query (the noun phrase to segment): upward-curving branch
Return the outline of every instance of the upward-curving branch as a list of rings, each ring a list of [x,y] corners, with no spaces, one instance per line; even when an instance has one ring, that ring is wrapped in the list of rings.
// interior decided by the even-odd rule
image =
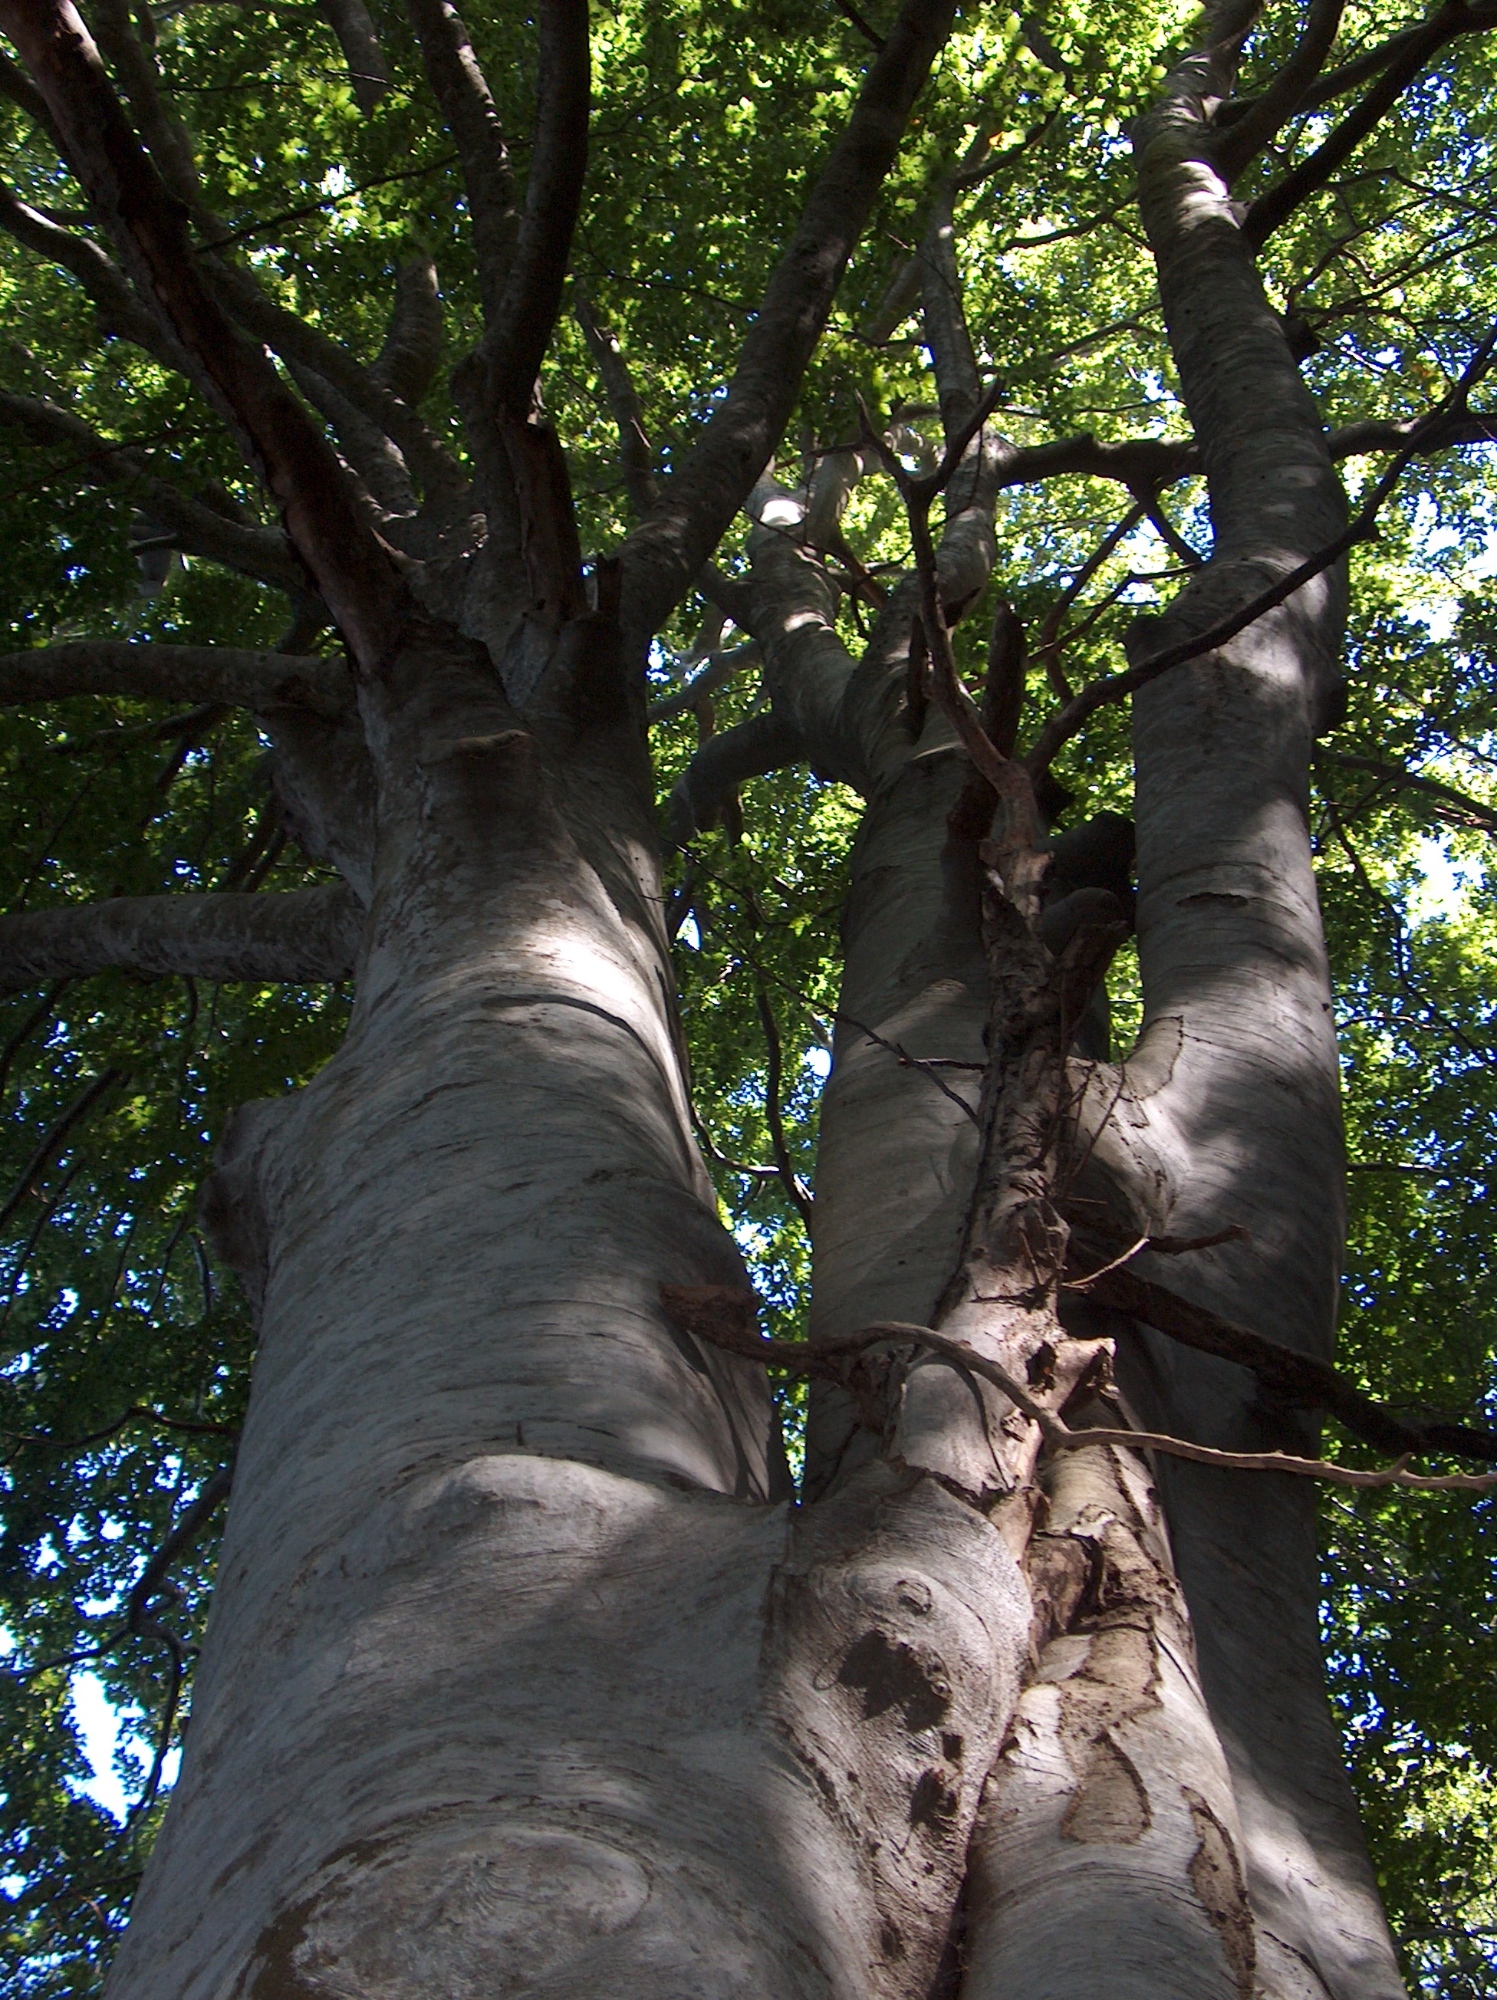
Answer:
[[[632,642],[652,634],[692,584],[763,471],[781,436],[852,250],[901,143],[914,103],[952,26],[954,0],[907,0],[867,77],[841,136],[812,188],[789,246],[777,264],[744,342],[727,394],[678,472],[671,478],[652,517],[630,536],[622,557],[624,621]]]

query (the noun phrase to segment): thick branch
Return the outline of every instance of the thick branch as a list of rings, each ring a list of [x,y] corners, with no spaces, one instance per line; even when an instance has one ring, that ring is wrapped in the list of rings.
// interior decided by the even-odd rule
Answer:
[[[364,915],[352,893],[342,884],[278,894],[213,894],[125,898],[0,917],[0,992],[23,991],[58,978],[82,977],[113,968],[148,977],[182,975],[213,981],[312,983],[345,979],[353,971]]]
[[[508,152],[493,98],[462,19],[449,0],[406,0],[408,14],[418,39],[431,88],[458,149],[472,224],[479,281],[486,321],[495,321],[514,251],[519,222]]]
[[[124,488],[156,525],[172,533],[180,547],[300,596],[307,591],[307,575],[282,536],[274,531],[238,523],[150,472],[142,455],[133,448],[107,440],[71,412],[47,400],[0,390],[0,423],[23,430],[38,442],[59,444],[71,448],[71,461],[87,483]]]
[[[431,386],[441,363],[444,331],[442,306],[435,263],[429,253],[419,252],[397,269],[394,301],[380,352],[368,372],[379,389],[390,391],[413,411]]]
[[[361,110],[368,116],[390,88],[391,80],[374,23],[362,0],[318,0],[319,8],[330,25],[348,64],[349,80]]]
[[[371,369],[364,368],[339,342],[276,303],[254,277],[218,256],[204,254],[202,262],[233,317],[248,332],[262,340],[289,363],[297,363],[323,377],[398,446],[407,466],[422,486],[426,501],[457,502],[466,494],[467,481],[455,459],[416,412]]]
[[[1447,0],[1382,72],[1373,86],[1313,153],[1251,205],[1242,227],[1244,239],[1259,250],[1271,234],[1337,171],[1364,138],[1368,136],[1443,45],[1460,34],[1486,31],[1497,26],[1497,7],[1470,7]]]
[[[742,645],[714,652],[706,656],[698,672],[676,692],[651,704],[647,711],[647,720],[651,725],[667,722],[689,712],[724,686],[746,667],[763,658],[757,641],[751,640]]]
[[[285,518],[287,530],[365,671],[377,671],[408,600],[396,568],[363,517],[329,445],[262,352],[242,339],[209,289],[189,243],[181,203],[173,200],[131,128],[105,73],[99,54],[71,0],[2,0],[0,22],[19,49],[67,140],[70,157],[93,204],[108,217],[131,258],[136,285],[160,307],[204,384],[247,444]]]
[[[232,704],[258,710],[282,706],[302,708],[334,719],[350,706],[354,694],[346,667],[342,661],[239,649],[135,642],[83,641],[0,655],[0,704],[21,704],[63,699],[79,695],[112,695],[132,698]]]
[[[9,188],[0,187],[0,227],[31,251],[69,271],[93,301],[104,332],[134,341],[173,370],[185,370],[186,360],[170,336],[134,292],[112,259],[93,240],[65,229],[19,199]]]
[[[1338,33],[1345,0],[1311,0],[1304,31],[1292,56],[1281,67],[1268,88],[1219,139],[1213,152],[1220,170],[1230,183],[1296,112],[1319,75]]]
[[[537,12],[539,58],[535,130],[524,205],[512,259],[497,313],[481,348],[487,410],[523,420],[559,312],[587,162],[590,97],[590,51],[586,0],[543,0]]]
[[[793,724],[770,709],[753,716],[727,730],[705,739],[672,790],[669,808],[669,837],[678,846],[685,845],[707,824],[746,780],[806,759],[805,747]]]
[[[654,631],[691,585],[763,471],[779,440],[851,253],[885,177],[896,156],[915,100],[951,27],[952,0],[907,0],[864,84],[846,127],[811,192],[793,238],[772,277],[745,341],[728,392],[651,517],[624,545],[624,622],[637,640]]]
[[[1408,464],[1453,420],[1465,419],[1467,394],[1490,371],[1497,348],[1497,328],[1495,324],[1442,404],[1408,430],[1407,439],[1346,528],[1322,548],[1203,631],[1135,661],[1125,672],[1096,679],[1049,719],[1024,761],[1037,778],[1097,708],[1123,699],[1162,674],[1224,645],[1323,573],[1354,548],[1377,537],[1377,515]]]
[[[654,466],[654,453],[643,420],[643,412],[623,354],[612,331],[598,320],[589,298],[579,285],[573,284],[573,309],[597,369],[620,437],[620,453],[626,492],[637,518],[644,521],[657,503],[659,492]]]

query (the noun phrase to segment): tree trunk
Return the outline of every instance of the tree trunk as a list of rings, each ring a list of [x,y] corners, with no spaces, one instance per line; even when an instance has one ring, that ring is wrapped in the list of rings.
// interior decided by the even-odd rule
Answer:
[[[457,652],[444,670],[440,727],[421,699],[368,717],[383,756],[382,841],[350,1035],[336,1061],[293,1101],[246,1107],[231,1129],[207,1202],[219,1240],[260,1302],[262,1342],[183,1771],[109,1989],[112,1996],[489,1994],[822,1995],[918,1991],[942,1951],[980,1790],[1017,1695],[1030,1606],[1011,1553],[993,1525],[927,1480],[875,1466],[837,1505],[796,1526],[763,1372],[679,1331],[662,1312],[660,1286],[744,1283],[691,1140],[679,1073],[643,775],[607,749],[623,717],[547,756]]]

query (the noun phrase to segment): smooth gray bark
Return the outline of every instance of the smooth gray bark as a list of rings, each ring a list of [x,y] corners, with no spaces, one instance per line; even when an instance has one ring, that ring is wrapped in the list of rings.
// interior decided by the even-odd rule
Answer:
[[[214,893],[137,897],[0,916],[0,991],[13,992],[115,968],[146,977],[178,975],[214,981],[313,982],[346,980],[354,969],[365,915],[354,895],[342,883],[283,893]]]

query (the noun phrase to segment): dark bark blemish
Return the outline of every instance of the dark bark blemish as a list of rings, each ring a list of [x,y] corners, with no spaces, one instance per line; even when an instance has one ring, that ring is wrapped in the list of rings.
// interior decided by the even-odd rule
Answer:
[[[946,1773],[937,1766],[922,1772],[913,1790],[908,1815],[911,1827],[928,1826],[944,1831],[954,1820],[960,1805],[958,1794],[948,1784]]]
[[[1100,1844],[1132,1844],[1140,1840],[1153,1821],[1146,1788],[1134,1764],[1108,1735],[1102,1735],[1095,1744],[1080,1788],[1068,1807],[1060,1828],[1064,1837],[1077,1842]]]
[[[1190,1787],[1181,1787],[1199,1842],[1188,1871],[1196,1894],[1221,1939],[1222,1946],[1243,2000],[1253,2000],[1256,1958],[1254,1924],[1235,1844],[1205,1799]]]
[[[863,1690],[863,1719],[872,1719],[896,1707],[902,1708],[907,1729],[913,1734],[937,1726],[950,1707],[951,1687],[942,1673],[927,1666],[907,1643],[891,1641],[883,1632],[874,1629],[861,1636],[848,1651],[837,1677],[839,1684]]]

